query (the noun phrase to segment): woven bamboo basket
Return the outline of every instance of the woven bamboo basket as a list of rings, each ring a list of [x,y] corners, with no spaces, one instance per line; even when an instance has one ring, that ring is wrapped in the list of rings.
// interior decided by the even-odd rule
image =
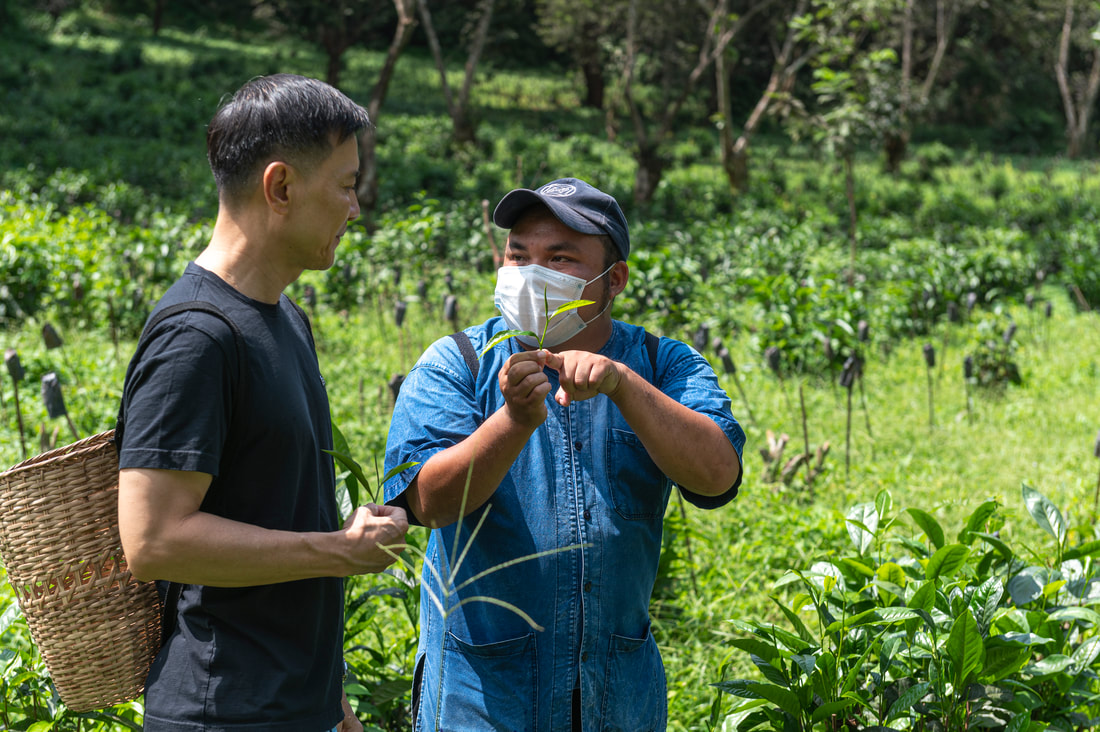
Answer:
[[[33,638],[43,656],[60,698],[71,711],[91,711],[133,699],[143,692],[147,672],[160,644],[160,603],[154,584],[136,581],[128,571],[119,536],[117,513],[118,461],[111,430],[26,460],[0,476],[0,556]]]

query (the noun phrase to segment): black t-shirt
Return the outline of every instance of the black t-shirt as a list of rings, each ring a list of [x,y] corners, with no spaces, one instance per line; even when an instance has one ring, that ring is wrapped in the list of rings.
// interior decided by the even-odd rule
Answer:
[[[211,273],[192,263],[156,307],[198,299],[214,304],[236,324],[244,337],[247,375],[240,398],[235,395],[240,378],[237,347],[231,327],[213,314],[189,311],[172,316],[157,325],[130,371],[124,389],[120,467],[206,472],[214,476],[201,510],[267,528],[297,531],[331,531],[339,528],[333,461],[323,450],[333,448],[327,395],[305,319],[284,295],[276,306],[251,300]],[[185,586],[178,602],[178,624],[153,664],[147,683],[144,722],[146,732],[242,731],[257,732],[322,732],[340,723],[343,620],[342,579],[322,578],[246,588]]]

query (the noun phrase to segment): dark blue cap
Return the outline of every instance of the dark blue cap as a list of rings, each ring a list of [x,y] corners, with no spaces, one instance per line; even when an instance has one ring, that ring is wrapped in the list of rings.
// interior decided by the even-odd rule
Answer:
[[[510,229],[531,206],[538,203],[545,205],[556,218],[569,228],[580,233],[592,235],[606,235],[613,241],[624,261],[629,253],[630,245],[626,219],[618,203],[614,198],[583,181],[575,178],[565,178],[550,182],[535,190],[516,188],[503,197],[494,210],[493,219],[498,226]]]

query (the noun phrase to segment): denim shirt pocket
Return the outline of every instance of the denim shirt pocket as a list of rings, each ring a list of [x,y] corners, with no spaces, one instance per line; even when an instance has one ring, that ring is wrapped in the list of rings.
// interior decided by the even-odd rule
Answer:
[[[439,730],[475,730],[502,729],[522,731],[535,729],[537,714],[536,701],[538,697],[535,633],[503,641],[482,645],[469,644],[448,631],[444,639],[441,688],[447,689],[440,703]]]
[[[606,472],[613,504],[616,511],[622,518],[630,520],[650,520],[663,518],[671,488],[671,483],[656,466],[638,437],[631,431],[612,428],[608,431],[606,450]]]
[[[648,628],[643,638],[638,639],[617,635],[611,635],[606,669],[601,730],[605,732],[643,732],[664,731],[667,725],[667,686],[658,648]]]

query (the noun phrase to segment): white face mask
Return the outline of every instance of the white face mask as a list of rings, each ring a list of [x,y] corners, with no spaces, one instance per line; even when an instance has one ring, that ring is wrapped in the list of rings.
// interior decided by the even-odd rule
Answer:
[[[603,277],[614,265],[614,263],[600,275],[589,281],[538,265],[508,266],[499,268],[495,293],[495,305],[500,311],[508,328],[514,330],[528,330],[540,335],[546,330],[543,347],[556,346],[571,339],[606,311],[611,302],[591,321],[584,321],[575,308],[554,317],[547,328],[545,319],[560,306],[568,302],[581,299],[585,287]],[[526,346],[538,346],[537,337],[517,336]]]

